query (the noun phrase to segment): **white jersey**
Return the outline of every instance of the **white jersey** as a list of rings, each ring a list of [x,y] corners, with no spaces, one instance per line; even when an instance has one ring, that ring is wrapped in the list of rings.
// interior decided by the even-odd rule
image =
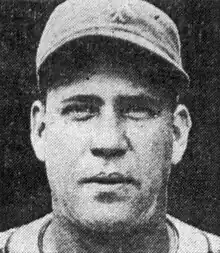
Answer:
[[[53,217],[51,213],[42,218],[23,226],[16,228],[0,233],[0,253],[44,253],[42,243],[43,235],[45,231],[51,222]],[[178,246],[177,253],[220,253],[220,237],[214,235],[200,230],[185,223],[167,214],[167,220],[176,231],[178,239]]]

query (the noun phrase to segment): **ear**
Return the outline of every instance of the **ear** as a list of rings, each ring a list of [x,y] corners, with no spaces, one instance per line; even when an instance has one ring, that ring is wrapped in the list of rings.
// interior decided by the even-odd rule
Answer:
[[[31,113],[30,117],[31,121],[31,140],[32,146],[38,159],[41,161],[44,161],[45,151],[45,114],[46,110],[44,105],[43,105],[41,101],[35,101],[32,105],[31,109]]]
[[[181,160],[184,153],[186,149],[188,141],[188,137],[192,124],[191,118],[188,110],[185,105],[179,104],[176,109],[174,113],[173,124],[173,147],[172,160],[172,164],[176,164]]]

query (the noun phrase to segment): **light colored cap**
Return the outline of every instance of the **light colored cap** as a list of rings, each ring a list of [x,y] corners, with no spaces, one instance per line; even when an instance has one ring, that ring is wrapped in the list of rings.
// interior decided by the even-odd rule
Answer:
[[[40,67],[50,55],[67,43],[74,40],[88,36],[103,36],[127,41],[138,45],[153,54],[158,56],[167,62],[171,68],[178,72],[185,81],[186,86],[189,82],[189,78],[182,65],[180,40],[177,28],[175,24],[169,16],[153,5],[143,0],[68,0],[57,6],[51,15],[46,25],[40,40],[37,52],[36,63],[36,68],[38,80]]]

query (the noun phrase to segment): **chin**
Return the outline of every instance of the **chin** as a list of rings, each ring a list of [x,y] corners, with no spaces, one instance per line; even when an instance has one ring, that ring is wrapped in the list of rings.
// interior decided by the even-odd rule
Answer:
[[[148,226],[151,224],[145,224],[150,222],[151,218],[154,214],[156,207],[156,199],[152,198],[146,198],[146,196],[141,196],[134,198],[118,199],[114,198],[110,199],[111,198],[94,198],[94,196],[90,197],[81,195],[80,198],[72,198],[73,202],[71,204],[68,198],[62,205],[63,214],[74,224],[79,224],[84,227],[90,229],[102,231],[120,231],[126,229],[132,229],[141,225]]]
[[[90,219],[82,220],[84,226],[88,229],[95,231],[99,233],[109,234],[113,234],[124,233],[126,229],[126,231],[130,230],[131,226],[131,222],[133,224],[135,222],[132,222],[128,216],[127,219],[122,219],[119,217],[100,217],[100,219]]]
[[[83,206],[78,206],[74,211],[74,220],[77,219],[79,223],[96,230],[104,231],[108,231],[116,229],[117,231],[122,225],[123,224],[130,224],[132,219],[134,221],[133,213],[132,209],[129,204],[130,203],[113,203],[109,204],[103,203],[99,203],[95,202],[97,203],[90,203],[92,204],[87,203],[87,205]]]
[[[98,214],[96,213],[98,212],[91,212],[87,214],[84,214],[78,221],[83,227],[87,229],[92,230],[95,232],[102,233],[104,237],[104,235],[110,235],[108,234],[116,235],[120,235],[129,233],[136,233],[133,231],[142,230],[142,229],[147,233],[153,233],[151,232],[155,230],[156,225],[155,223],[151,221],[151,219],[143,215],[141,215],[137,217],[130,212],[123,210],[119,211],[118,209],[115,210],[111,212],[110,209],[108,213],[105,213],[104,209],[103,212]]]

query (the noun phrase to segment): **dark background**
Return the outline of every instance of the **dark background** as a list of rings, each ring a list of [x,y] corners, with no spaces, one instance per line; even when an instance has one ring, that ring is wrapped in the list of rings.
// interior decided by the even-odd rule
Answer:
[[[170,15],[177,24],[180,31],[183,47],[183,55],[184,65],[191,78],[190,92],[193,96],[187,101],[193,120],[193,126],[187,151],[181,164],[173,168],[169,190],[169,212],[180,219],[200,228],[220,235],[220,180],[219,176],[220,156],[220,75],[220,0],[150,0]],[[37,45],[44,25],[54,7],[63,0],[50,1],[36,0],[29,1],[27,0],[1,1],[0,6],[0,114],[0,225],[0,231],[29,222],[51,211],[50,193],[45,173],[44,165],[37,161],[30,144],[29,135],[29,110],[36,91],[35,69],[34,64]]]

